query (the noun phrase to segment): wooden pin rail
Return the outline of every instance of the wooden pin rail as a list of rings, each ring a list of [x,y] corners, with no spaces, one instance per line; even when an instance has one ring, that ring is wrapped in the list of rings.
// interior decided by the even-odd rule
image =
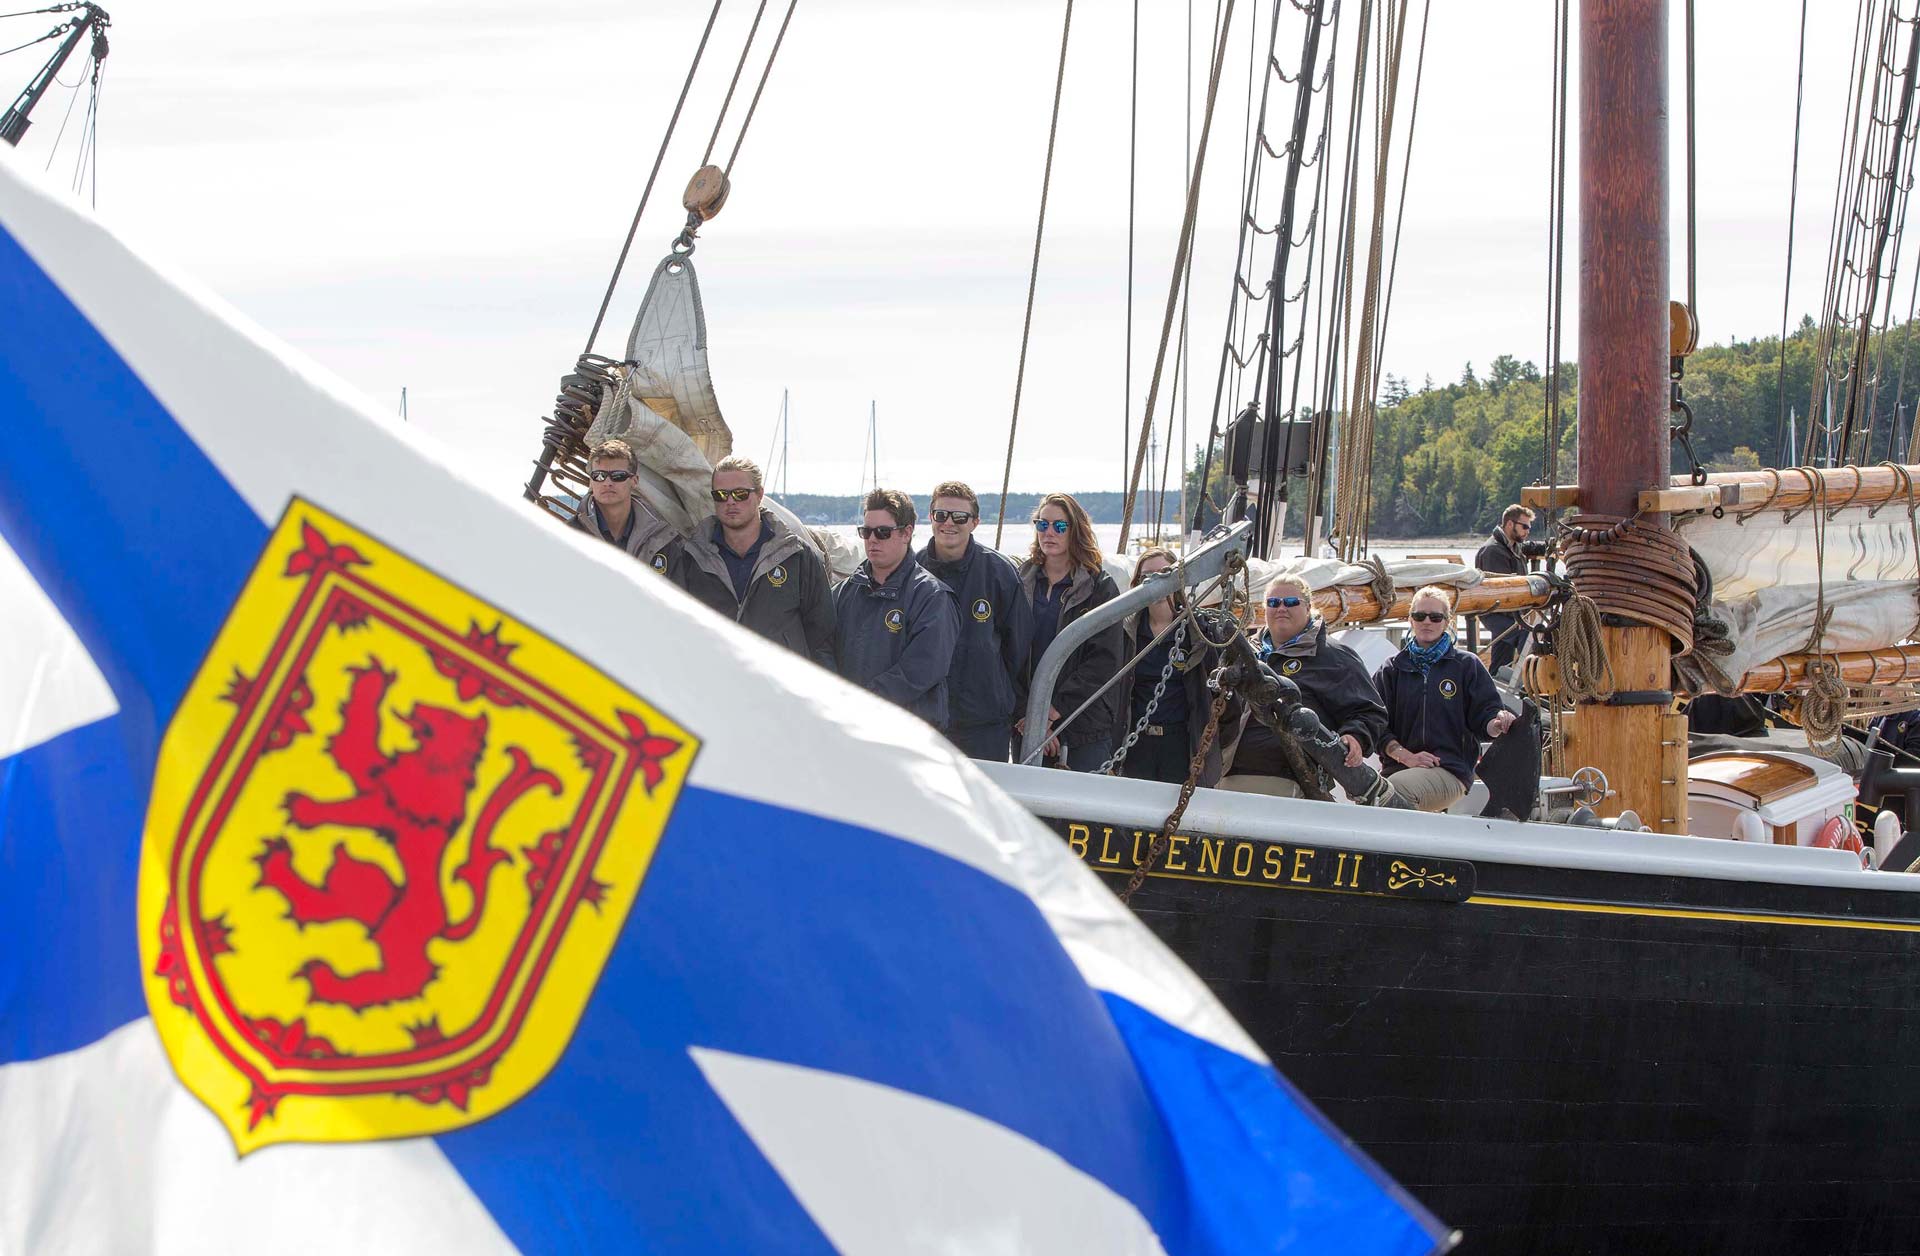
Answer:
[[[1842,683],[1855,686],[1895,685],[1905,683],[1920,683],[1920,645],[1903,645],[1867,651],[1855,651],[1816,655],[1796,654],[1782,656],[1750,670],[1742,680],[1740,688],[1743,692],[1765,694],[1804,689],[1809,682],[1808,669],[1811,660],[1818,658],[1835,667]]]
[[[1364,585],[1326,587],[1313,595],[1314,608],[1328,625],[1374,622],[1380,620],[1404,620],[1410,608],[1414,589],[1397,589],[1393,599],[1383,610],[1371,587]],[[1484,579],[1479,584],[1456,590],[1456,614],[1480,614],[1511,611],[1544,606],[1550,597],[1550,588],[1543,576],[1497,576]]]

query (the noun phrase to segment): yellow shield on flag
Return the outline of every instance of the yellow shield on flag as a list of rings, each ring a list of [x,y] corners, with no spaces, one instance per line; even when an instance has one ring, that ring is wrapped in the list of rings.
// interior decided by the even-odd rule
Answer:
[[[155,773],[140,868],[139,931],[148,1005],[176,1073],[227,1127],[241,1153],[275,1142],[362,1140],[434,1134],[485,1119],[525,1095],[560,1058],[611,952],[699,747],[691,732],[553,641],[315,505],[295,499],[284,514],[167,729]]]

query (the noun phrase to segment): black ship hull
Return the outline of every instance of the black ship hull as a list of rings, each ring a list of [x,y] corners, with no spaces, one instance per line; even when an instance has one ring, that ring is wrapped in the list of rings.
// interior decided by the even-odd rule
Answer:
[[[1465,1233],[1464,1253],[1920,1253],[1920,895],[1903,888],[1912,879],[1855,871],[1822,852],[1382,812],[1202,793],[1160,867],[1130,900],[1135,910],[1209,985],[1285,1075],[1436,1214]],[[1035,783],[1015,768],[1004,781],[1118,891],[1156,827],[1142,817],[1170,800],[1171,788],[1089,779]],[[1715,866],[1724,857],[1751,869],[1781,864],[1771,880]],[[1539,854],[1557,836],[1576,849],[1557,863]]]

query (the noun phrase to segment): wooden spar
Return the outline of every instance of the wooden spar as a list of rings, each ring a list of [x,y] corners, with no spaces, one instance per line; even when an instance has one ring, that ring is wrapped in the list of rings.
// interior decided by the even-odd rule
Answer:
[[[1686,476],[1671,477],[1668,491],[1644,490],[1641,498],[1657,497],[1671,509],[1709,509],[1718,504],[1730,513],[1747,514],[1769,510],[1801,510],[1819,498],[1827,509],[1920,501],[1920,465],[1880,464],[1866,467],[1847,465],[1828,469],[1802,468],[1713,473],[1697,488]],[[1523,487],[1520,501],[1534,509],[1563,508],[1586,505],[1577,488],[1562,486],[1552,494],[1545,485]]]
[[[1579,264],[1579,498],[1584,514],[1623,519],[1639,515],[1641,529],[1666,529],[1666,513],[1640,514],[1639,492],[1670,484],[1669,409],[1668,73],[1666,0],[1581,0],[1580,9]],[[1664,704],[1636,703],[1578,705],[1569,729],[1567,763],[1598,767],[1614,792],[1598,808],[1606,816],[1631,808],[1650,829],[1685,832],[1685,782],[1668,780],[1659,746],[1673,735]],[[1670,638],[1663,629],[1636,624],[1602,627],[1617,693],[1654,694],[1671,688]],[[1601,613],[1610,611],[1605,590],[1596,590]]]
[[[1369,585],[1350,585],[1325,588],[1313,593],[1313,606],[1328,626],[1384,620],[1405,620],[1414,589],[1397,589],[1393,601],[1383,610]],[[1551,593],[1544,578],[1523,576],[1495,576],[1456,591],[1455,613],[1465,615],[1517,610],[1545,606]]]
[[[1837,669],[1839,679],[1848,685],[1875,686],[1920,682],[1920,645],[1903,645],[1872,650],[1828,653],[1819,655],[1797,654],[1783,656],[1751,669],[1741,681],[1740,688],[1743,692],[1765,694],[1804,689],[1808,682],[1808,666],[1816,657]]]
[[[1916,500],[1916,477],[1920,477],[1920,467],[1887,464],[1864,467],[1844,466],[1827,469],[1799,468],[1709,474],[1707,484],[1721,491],[1721,503],[1728,511],[1742,514],[1770,509],[1802,509],[1818,499],[1830,510],[1853,505],[1871,506]]]

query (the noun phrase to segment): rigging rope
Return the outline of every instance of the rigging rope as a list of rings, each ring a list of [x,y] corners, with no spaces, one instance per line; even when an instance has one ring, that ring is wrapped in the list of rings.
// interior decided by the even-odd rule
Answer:
[[[1808,2],[1801,0],[1799,47],[1796,78],[1796,94],[1794,132],[1790,176],[1790,197],[1780,339],[1776,386],[1778,413],[1774,459],[1775,466],[1782,465],[1786,457],[1787,421],[1787,403],[1784,384],[1794,242],[1794,230],[1797,208],[1798,162],[1802,129],[1802,117]]]
[[[1687,350],[1691,350],[1697,342],[1700,323],[1697,311],[1696,282],[1697,269],[1696,224],[1696,180],[1695,79],[1696,75],[1695,40],[1695,0],[1686,0],[1684,12],[1685,40],[1686,229],[1686,306],[1691,323],[1691,332]]]
[[[81,88],[89,82],[89,76],[84,74],[73,84],[66,110],[42,172],[49,171],[57,154],[66,129],[69,123],[73,109],[79,97]]]
[[[709,164],[727,113],[767,6],[767,0],[759,0],[754,16],[731,78],[701,160],[700,165],[705,166]]]
[[[1376,371],[1376,343],[1380,329],[1376,316],[1381,300],[1385,222],[1391,165],[1390,156],[1408,0],[1400,0],[1397,15],[1389,5],[1381,32],[1384,54],[1380,64],[1376,118],[1376,153],[1366,277],[1363,286],[1359,342],[1353,358],[1353,379],[1348,402],[1346,455],[1342,460],[1336,504],[1336,521],[1342,558],[1355,562],[1365,546],[1374,443]]]
[[[1543,466],[1549,489],[1547,513],[1550,529],[1557,516],[1553,504],[1557,496],[1561,434],[1560,362],[1564,320],[1565,214],[1570,24],[1569,0],[1557,0],[1555,10],[1550,145],[1547,321],[1545,408],[1543,416]]]
[[[1323,246],[1335,249],[1335,274],[1329,275],[1323,347],[1317,345],[1316,380],[1321,411],[1326,417],[1321,438],[1314,446],[1309,496],[1309,516],[1317,520],[1321,512],[1329,470],[1344,456],[1337,423],[1336,395],[1344,387],[1340,366],[1346,328],[1350,322],[1354,240],[1357,228],[1359,147],[1364,101],[1365,74],[1372,27],[1372,0],[1362,0],[1353,83],[1346,129],[1346,153],[1343,164],[1339,235],[1335,241],[1323,240]],[[1339,519],[1337,491],[1333,515]]]
[[[1136,232],[1138,108],[1139,88],[1139,28],[1140,0],[1133,0],[1132,15],[1127,226],[1127,265],[1123,386],[1121,466],[1124,472],[1130,447],[1130,426],[1134,325],[1135,256]]]
[[[1380,318],[1377,355],[1383,360],[1397,273],[1397,263],[1404,222],[1404,215],[1423,78],[1425,51],[1432,0],[1423,0],[1422,32],[1416,59],[1416,67],[1407,133],[1405,139],[1400,190],[1394,225],[1393,243],[1386,278],[1384,306]]]
[[[1156,359],[1143,414],[1143,423],[1123,504],[1123,518],[1117,548],[1124,554],[1130,529],[1163,369],[1183,279],[1191,261],[1191,250],[1202,178],[1231,24],[1235,0],[1225,0],[1224,11],[1212,63],[1199,142],[1189,181],[1185,210]]]
[[[789,4],[748,108],[723,171],[724,176],[730,176],[756,112],[766,85],[783,44],[785,35],[797,4],[797,0],[790,0]]]
[[[1256,297],[1245,282],[1245,270],[1252,257],[1249,233],[1264,234],[1253,218],[1260,182],[1261,163],[1254,139],[1258,132],[1259,146],[1265,148],[1264,129],[1272,75],[1262,74],[1256,127],[1252,87],[1256,64],[1258,17],[1249,23],[1248,78],[1248,115],[1244,126],[1241,172],[1240,222],[1222,346],[1200,478],[1201,493],[1207,494],[1220,430],[1223,398],[1227,398],[1228,361],[1237,366],[1229,408],[1237,411],[1245,367],[1268,337],[1264,330],[1245,354],[1236,349],[1236,343],[1244,343],[1252,305],[1266,294]],[[1269,64],[1273,59],[1279,30],[1280,0],[1273,1],[1267,52]],[[1212,502],[1210,495],[1207,500],[1224,514],[1227,504]],[[1243,306],[1238,299],[1243,290],[1249,299]],[[1236,311],[1241,319],[1235,332]],[[1264,371],[1264,356],[1259,367]]]
[[[7,49],[0,51],[0,56],[8,55],[56,38],[66,33],[71,27],[72,23],[67,23],[53,29],[44,35]]]
[[[1829,251],[1811,383],[1807,438],[1799,457],[1806,464],[1814,463],[1821,435],[1829,429],[1831,411],[1822,419],[1819,402],[1831,363],[1835,319],[1846,268],[1844,253],[1850,248],[1854,206],[1848,190],[1847,173],[1857,166],[1861,102],[1866,90],[1868,58],[1874,54],[1867,37],[1872,25],[1870,0],[1859,0],[1854,31],[1854,48],[1849,60],[1848,108],[1843,118],[1842,160],[1837,166],[1832,215],[1829,230]]]
[[[686,76],[643,190],[641,198],[620,251],[585,345],[583,355],[590,354],[596,341],[658,175],[722,4],[724,0],[715,0],[691,60]]]
[[[1074,0],[1066,0],[1064,14],[1059,58],[1048,135],[1043,177],[1020,348],[995,536],[995,550],[1001,547],[1006,519],[1006,509],[1028,349],[1030,341],[1032,318],[1058,125]],[[1125,539],[1123,526],[1122,547]]]

